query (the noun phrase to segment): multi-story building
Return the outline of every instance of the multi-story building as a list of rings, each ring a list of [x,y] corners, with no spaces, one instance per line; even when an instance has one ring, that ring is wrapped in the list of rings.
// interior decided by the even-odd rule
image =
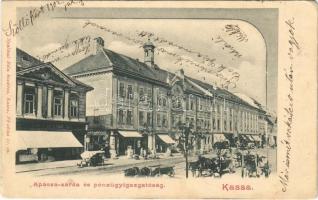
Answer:
[[[124,154],[127,149],[131,148],[138,154],[141,148],[148,148],[148,150],[165,151],[166,147],[173,143],[180,138],[179,123],[189,123],[193,125],[193,129],[191,144],[202,151],[210,151],[214,142],[230,139],[233,144],[235,136],[241,135],[242,139],[258,140],[259,136],[259,126],[260,116],[264,115],[264,111],[250,104],[233,94],[227,91],[185,75],[182,69],[174,73],[161,69],[154,61],[154,54],[155,46],[149,41],[144,44],[144,62],[129,57],[112,51],[104,47],[104,40],[100,37],[95,39],[96,44],[91,54],[78,62],[65,69],[65,73],[74,78],[95,88],[87,96],[87,118],[89,125],[88,138],[89,144],[86,146],[90,149],[98,149],[107,144],[113,153]],[[256,136],[253,138],[249,135]]]
[[[82,150],[86,123],[85,119],[86,113],[86,93],[93,88],[66,75],[50,63],[43,63],[20,49],[16,48],[16,55],[16,124],[17,144],[16,159],[17,163],[39,160],[57,160],[77,158]]]

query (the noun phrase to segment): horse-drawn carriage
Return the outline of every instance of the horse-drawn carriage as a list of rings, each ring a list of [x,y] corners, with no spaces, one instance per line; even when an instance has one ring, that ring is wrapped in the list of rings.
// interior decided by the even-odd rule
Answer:
[[[174,166],[167,166],[155,165],[153,166],[144,167],[140,168],[136,167],[129,168],[124,170],[124,174],[125,176],[134,177],[138,176],[141,177],[156,177],[164,175],[167,175],[171,177],[175,175],[175,173]]]
[[[226,173],[233,173],[234,171],[234,167],[232,164],[232,160],[226,157],[220,157],[222,156],[211,158],[207,158],[200,156],[199,156],[198,160],[193,162],[189,162],[189,168],[191,171],[193,176],[199,177],[200,176],[210,176],[219,177]]]
[[[81,156],[82,160],[78,163],[77,164],[79,167],[92,166],[104,165],[105,158],[104,156],[105,152],[103,151],[86,151],[81,154]]]
[[[257,153],[256,155],[252,154],[248,154],[243,157],[242,177],[246,176],[251,177],[260,177],[261,175],[265,175],[263,176],[268,177],[271,172],[270,166],[265,156],[259,156]]]

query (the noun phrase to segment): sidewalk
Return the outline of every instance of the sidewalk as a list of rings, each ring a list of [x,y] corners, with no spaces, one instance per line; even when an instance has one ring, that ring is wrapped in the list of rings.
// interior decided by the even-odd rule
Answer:
[[[68,168],[72,167],[76,167],[77,165],[81,160],[77,160],[73,160],[57,161],[50,162],[36,163],[20,164],[15,166],[15,169],[16,173],[29,172],[33,171],[37,171],[49,169]],[[166,158],[164,154],[156,154],[158,155],[160,159],[153,159],[145,160],[141,158],[141,159],[137,160],[129,158],[125,156],[121,156],[117,159],[113,159],[109,158],[105,161],[105,165],[103,166],[94,167],[94,169],[99,168],[104,168],[108,166],[122,166],[138,164],[145,163],[159,162],[161,161],[179,158],[183,158],[183,155],[182,155],[178,153],[177,154],[173,154],[173,156],[171,157],[167,157]],[[93,167],[88,167],[91,168]]]

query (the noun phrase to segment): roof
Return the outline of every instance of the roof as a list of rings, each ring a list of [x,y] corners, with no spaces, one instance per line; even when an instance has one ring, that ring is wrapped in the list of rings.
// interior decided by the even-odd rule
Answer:
[[[148,41],[142,46],[144,47],[148,46],[155,47],[153,43],[151,42],[149,38],[148,37]]]
[[[23,69],[31,67],[37,65],[44,63],[34,57],[30,55],[24,51],[18,48],[16,48],[16,65],[17,71],[23,70]]]
[[[164,84],[168,85],[170,80],[175,74],[169,72],[165,70],[161,69],[156,65],[154,67],[150,67],[137,59],[132,58],[115,52],[108,49],[102,48],[102,51],[98,51],[97,55],[90,55],[76,63],[63,70],[63,72],[69,75],[79,75],[88,72],[97,70],[108,69],[112,70],[115,72],[128,73],[138,78],[146,78],[157,81]],[[219,88],[211,84],[186,76],[184,76],[184,82],[187,90],[194,93],[202,95],[210,96],[214,94],[223,98],[234,101],[239,102],[252,107],[263,110],[261,106],[257,106],[248,99],[246,98],[241,98],[228,91],[224,89]],[[153,45],[149,40],[145,45]]]
[[[258,109],[263,111],[266,112],[265,107],[260,103],[253,98],[248,96],[245,94],[236,92],[236,93],[233,94],[237,96],[241,99],[246,102],[251,106]]]
[[[73,83],[89,90],[93,90],[94,89],[90,86],[79,81],[72,77],[68,76],[51,63],[46,63],[42,62],[24,51],[18,48],[16,48],[16,59],[17,61],[16,66],[17,70],[16,71],[16,75],[24,76],[22,75],[26,73],[32,72],[41,68],[45,68],[45,67],[49,68],[56,73],[66,80],[69,80]]]
[[[96,70],[107,69],[112,69],[116,71],[128,72],[147,78],[158,81],[162,83],[167,83],[167,79],[169,75],[167,71],[160,69],[157,65],[153,68],[148,67],[145,63],[141,62],[138,60],[112,51],[104,48],[95,55],[90,55],[76,63],[63,70],[63,72],[69,75],[74,75]]]

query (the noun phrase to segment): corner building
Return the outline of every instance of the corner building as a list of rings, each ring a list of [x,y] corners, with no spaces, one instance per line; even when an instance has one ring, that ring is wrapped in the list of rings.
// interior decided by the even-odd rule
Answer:
[[[191,138],[191,144],[195,150],[203,152],[211,151],[215,142],[225,140],[232,140],[240,135],[256,139],[260,138],[259,123],[260,116],[264,115],[264,111],[248,103],[231,93],[185,75],[182,69],[174,73],[161,69],[154,61],[155,45],[148,40],[144,45],[144,62],[129,57],[112,51],[106,48],[103,39],[99,37],[95,39],[95,44],[91,54],[64,70],[67,75],[93,87],[95,89],[87,94],[87,119],[89,126],[86,148],[90,150],[96,150],[108,146],[112,155],[125,155],[129,149],[138,154],[143,148],[149,151],[164,152],[170,145],[178,143],[180,136],[179,123],[190,123],[194,126]]]

